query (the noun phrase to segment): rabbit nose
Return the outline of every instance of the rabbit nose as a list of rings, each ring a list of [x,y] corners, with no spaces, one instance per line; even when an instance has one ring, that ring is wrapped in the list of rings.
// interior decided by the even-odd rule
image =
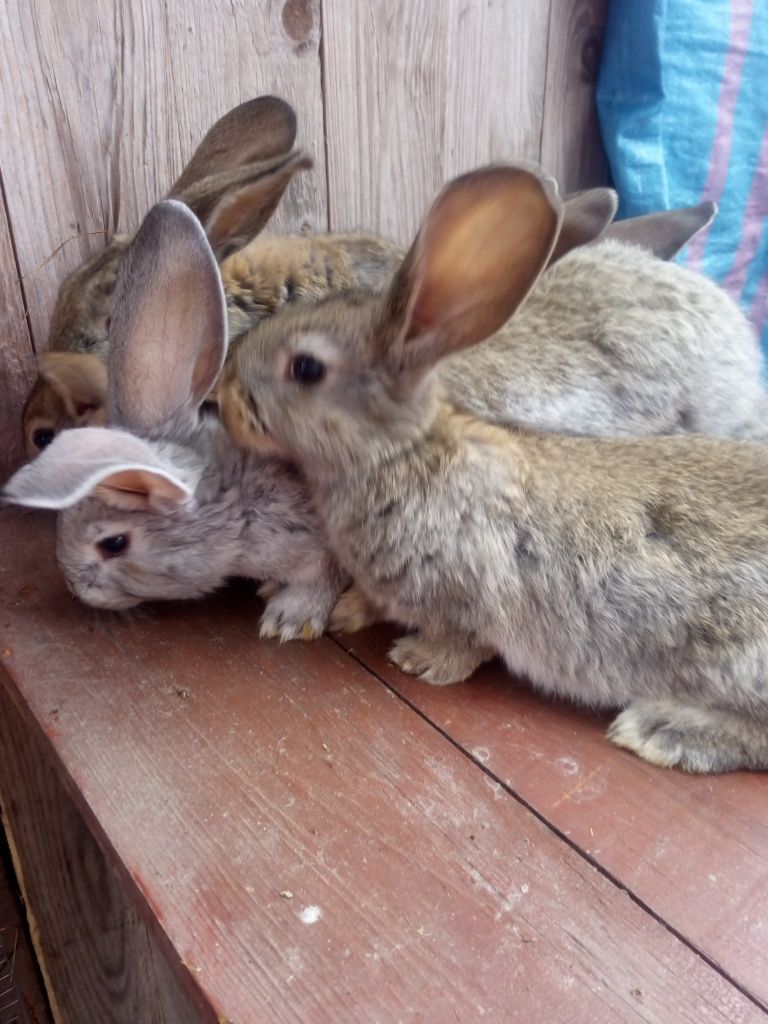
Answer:
[[[250,395],[246,394],[240,381],[230,370],[226,370],[218,389],[218,396],[222,420],[227,431],[236,444],[247,449],[255,447],[266,438],[266,432],[259,416],[256,405]]]

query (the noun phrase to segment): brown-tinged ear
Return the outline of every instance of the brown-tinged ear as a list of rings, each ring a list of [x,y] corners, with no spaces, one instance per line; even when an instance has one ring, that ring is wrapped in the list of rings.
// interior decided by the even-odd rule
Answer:
[[[201,219],[213,250],[218,260],[246,245],[263,229],[275,210],[285,190],[296,173],[312,167],[312,159],[305,153],[297,151],[271,163],[245,168],[239,172],[225,174],[202,182],[200,187],[205,190],[205,196],[193,197],[192,207]]]
[[[606,230],[613,220],[618,206],[618,197],[614,190],[607,188],[595,188],[565,198],[562,226],[549,261],[550,266],[573,249],[590,243],[598,239]]]
[[[661,259],[668,260],[673,258],[701,231],[710,225],[718,211],[717,204],[710,200],[694,206],[659,212],[615,222],[605,232],[604,237],[640,246],[648,250]]]
[[[426,366],[462,348],[478,343],[502,327],[521,303],[547,263],[560,227],[562,204],[553,181],[530,170],[511,166],[490,166],[455,179],[439,194],[391,287],[386,303],[385,333],[388,351],[401,365]]]
[[[56,393],[62,400],[69,416],[76,421],[96,412],[105,405],[107,398],[107,369],[105,363],[99,358],[90,354],[70,352],[51,352],[42,353],[38,358],[39,375]]]
[[[125,254],[118,273],[110,333],[109,378],[109,421],[142,434],[172,431],[178,424],[191,422],[220,373],[226,351],[227,325],[225,301],[218,266],[199,222],[185,205],[168,199],[152,208]]]
[[[288,154],[295,144],[297,122],[295,113],[290,105],[283,100],[272,96],[263,96],[242,103],[227,113],[213,125],[168,193],[169,197],[183,198],[187,189],[207,177],[255,163],[270,160]]]

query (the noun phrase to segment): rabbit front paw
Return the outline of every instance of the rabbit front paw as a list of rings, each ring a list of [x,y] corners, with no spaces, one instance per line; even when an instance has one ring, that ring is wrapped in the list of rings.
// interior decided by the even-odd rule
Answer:
[[[339,598],[331,614],[329,628],[332,632],[347,633],[352,633],[360,631],[374,624],[378,617],[376,611],[365,595],[353,584]]]
[[[671,699],[635,701],[618,715],[609,728],[607,735],[612,742],[635,753],[645,760],[662,767],[676,766],[688,772],[707,773],[746,769],[768,769],[768,724],[763,720],[749,717],[733,711],[695,706]]]
[[[468,643],[461,644],[443,640],[431,640],[418,633],[398,639],[388,651],[389,659],[404,672],[414,675],[434,685],[446,685],[463,681],[471,675],[481,664],[492,656],[492,652],[478,648]]]
[[[288,584],[268,599],[260,623],[259,636],[264,639],[278,638],[282,642],[296,639],[311,640],[321,636],[326,628],[328,617],[327,601],[320,599],[317,590],[302,586]]]

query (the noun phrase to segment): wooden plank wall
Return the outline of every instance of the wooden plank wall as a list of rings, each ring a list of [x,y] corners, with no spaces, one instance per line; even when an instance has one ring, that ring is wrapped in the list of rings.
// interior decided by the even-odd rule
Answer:
[[[607,0],[346,0],[166,0],[8,0],[0,6],[0,170],[3,202],[0,211],[0,411],[2,475],[20,458],[19,412],[33,372],[33,352],[45,349],[51,310],[60,280],[114,232],[134,230],[148,206],[164,192],[210,124],[234,104],[265,92],[286,96],[299,114],[299,142],[315,155],[315,171],[295,179],[273,223],[274,230],[369,228],[406,243],[432,194],[449,176],[491,159],[521,157],[542,161],[568,191],[605,178],[593,109],[592,85]]]

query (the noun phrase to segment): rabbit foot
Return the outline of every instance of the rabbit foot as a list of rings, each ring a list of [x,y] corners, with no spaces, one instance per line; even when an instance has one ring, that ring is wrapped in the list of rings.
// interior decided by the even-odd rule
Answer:
[[[278,638],[282,642],[295,639],[312,640],[321,636],[325,630],[327,618],[327,612],[314,589],[297,586],[286,585],[268,600],[261,618],[259,634],[262,639]]]
[[[376,611],[363,593],[353,584],[339,598],[331,614],[329,628],[332,632],[353,633],[364,629],[374,624],[378,617]]]
[[[664,767],[676,766],[685,771],[697,773],[721,772],[746,768],[768,769],[768,722],[731,711],[699,707],[671,699],[635,701],[619,714],[609,728],[607,736],[613,743],[632,751],[653,764]]]
[[[400,638],[394,643],[388,653],[389,659],[404,672],[414,675],[434,685],[446,685],[463,681],[471,675],[481,664],[492,656],[492,652],[474,647],[469,642],[461,645],[444,640],[432,641],[418,633]]]
[[[284,585],[274,580],[266,580],[261,583],[257,589],[257,594],[264,602],[268,602],[273,597],[282,590],[283,586]]]

